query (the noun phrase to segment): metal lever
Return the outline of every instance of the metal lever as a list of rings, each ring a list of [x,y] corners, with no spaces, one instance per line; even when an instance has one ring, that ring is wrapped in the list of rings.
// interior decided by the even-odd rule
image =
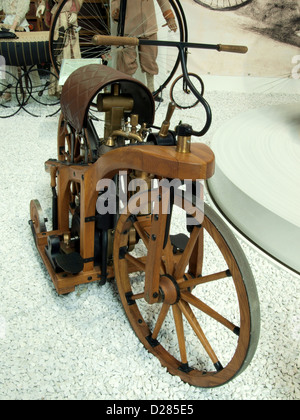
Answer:
[[[170,121],[172,117],[175,110],[176,106],[174,102],[170,102],[168,106],[167,113],[165,119],[162,124],[161,127],[159,134],[160,137],[165,138],[167,137],[170,125]]]

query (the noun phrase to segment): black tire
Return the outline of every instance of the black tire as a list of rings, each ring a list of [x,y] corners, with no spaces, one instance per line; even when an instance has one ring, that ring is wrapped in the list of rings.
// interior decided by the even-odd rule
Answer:
[[[22,107],[17,98],[15,94],[18,80],[13,74],[5,70],[1,70],[0,89],[0,118],[8,118],[18,113]]]
[[[52,72],[46,69],[40,69],[35,67],[21,74],[16,87],[16,95],[20,105],[30,115],[37,117],[42,116],[49,117],[57,114],[60,110],[60,100],[57,91],[58,77]]]
[[[252,2],[252,0],[194,0],[194,1],[202,6],[203,6],[212,10],[226,11],[230,10],[234,10],[244,6]]]

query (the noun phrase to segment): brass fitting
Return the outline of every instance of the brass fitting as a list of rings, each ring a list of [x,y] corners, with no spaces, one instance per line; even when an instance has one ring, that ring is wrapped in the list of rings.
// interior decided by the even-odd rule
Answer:
[[[182,124],[176,127],[177,140],[177,144],[176,151],[180,153],[190,153],[191,149],[191,140],[192,128],[190,125],[186,124]]]
[[[170,125],[170,121],[174,112],[175,108],[176,107],[174,102],[170,102],[168,108],[167,113],[165,119],[162,124],[159,134],[159,136],[163,138],[167,137]]]
[[[105,112],[105,118],[104,137],[105,139],[112,135],[112,132],[121,128],[124,112],[131,112],[133,108],[134,104],[132,97],[125,95],[120,95],[120,87],[117,83],[111,86],[111,93],[102,93],[98,95],[97,100],[97,107],[99,112]]]
[[[106,141],[105,145],[109,147],[114,147],[115,145],[115,140],[110,136],[109,136]]]
[[[177,146],[176,151],[182,153],[190,153],[191,149],[191,136],[178,136],[177,142]]]
[[[135,134],[131,132],[126,132],[122,130],[116,130],[112,132],[111,136],[113,140],[117,137],[122,137],[126,139],[129,139],[133,141],[140,142],[138,143],[143,142],[143,139],[137,134]]]

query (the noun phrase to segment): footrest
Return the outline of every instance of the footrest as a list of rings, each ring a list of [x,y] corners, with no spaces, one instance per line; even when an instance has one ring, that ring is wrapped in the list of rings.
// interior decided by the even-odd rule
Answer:
[[[184,251],[185,248],[189,240],[189,237],[186,235],[182,233],[175,235],[170,235],[171,244],[178,250],[183,251]]]
[[[58,254],[55,259],[58,266],[65,272],[73,274],[77,274],[83,270],[84,264],[83,260],[80,254],[76,252],[72,252],[74,253],[66,254]]]

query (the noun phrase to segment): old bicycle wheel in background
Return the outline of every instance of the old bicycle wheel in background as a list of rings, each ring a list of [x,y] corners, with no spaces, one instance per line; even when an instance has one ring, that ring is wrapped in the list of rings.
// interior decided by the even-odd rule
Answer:
[[[252,2],[252,0],[193,0],[197,3],[205,7],[209,8],[213,10],[231,10],[239,8],[248,4]]]
[[[199,99],[197,99],[191,91],[187,84],[185,80],[184,75],[181,75],[176,78],[172,84],[170,90],[170,99],[175,103],[178,108],[183,109],[187,109],[191,108],[195,106],[199,103]],[[200,94],[203,96],[204,92],[204,85],[203,81],[200,76],[194,73],[188,73],[189,78],[191,82]]]
[[[60,109],[60,99],[57,91],[58,77],[48,69],[35,67],[23,72],[18,81],[16,88],[16,95],[20,104],[27,113],[33,116],[39,117],[40,116],[52,116],[58,113]]]
[[[181,200],[174,199],[171,216],[168,216],[161,255],[157,255],[156,264],[160,265],[159,303],[149,304],[147,297],[148,289],[146,285],[147,273],[153,265],[148,259],[149,248],[161,241],[150,232],[156,231],[154,225],[163,215],[160,211],[155,214],[151,213],[152,205],[148,207],[144,215],[135,208],[126,211],[121,215],[115,231],[114,246],[114,259],[115,275],[122,303],[132,327],[140,340],[149,352],[155,355],[171,374],[177,375],[184,381],[196,386],[211,387],[222,385],[241,373],[249,364],[256,350],[260,327],[259,303],[254,280],[247,260],[240,246],[230,230],[215,212],[205,205],[203,222],[187,227],[187,221],[195,211]],[[140,241],[133,250],[129,248],[129,233],[134,228]],[[143,202],[141,195],[139,204]]]
[[[13,74],[8,71],[2,70],[0,72],[0,118],[6,118],[10,117],[14,115],[21,109],[22,105],[20,105],[15,93],[18,80]]]
[[[110,35],[118,35],[118,25],[111,18],[110,6],[108,1],[98,0],[88,0],[84,1],[78,15],[77,21],[72,25],[68,25],[66,19],[66,13],[62,13],[67,0],[63,0],[59,5],[53,18],[50,33],[50,52],[52,63],[58,75],[63,58],[100,58],[102,63],[112,67],[117,68],[117,57],[121,55],[125,56],[133,52],[129,48],[119,47],[95,46],[92,43],[92,39],[95,34]],[[182,8],[180,4],[177,0],[165,0],[165,3],[170,5],[171,10],[174,16],[177,29],[176,32],[170,31],[162,12],[155,1],[156,16],[150,15],[146,16],[143,21],[137,21],[135,26],[130,29],[128,36],[136,36],[142,38],[146,36],[145,28],[153,24],[155,16],[156,18],[158,30],[157,35],[158,40],[181,41],[186,40],[186,24]],[[159,70],[158,74],[154,78],[154,95],[159,94],[168,83],[173,76],[179,64],[179,54],[177,48],[159,48],[158,53],[157,62]],[[141,56],[148,57],[147,48],[153,47],[146,47]],[[141,77],[141,71],[138,69],[134,77]],[[147,80],[142,80],[145,84]]]

